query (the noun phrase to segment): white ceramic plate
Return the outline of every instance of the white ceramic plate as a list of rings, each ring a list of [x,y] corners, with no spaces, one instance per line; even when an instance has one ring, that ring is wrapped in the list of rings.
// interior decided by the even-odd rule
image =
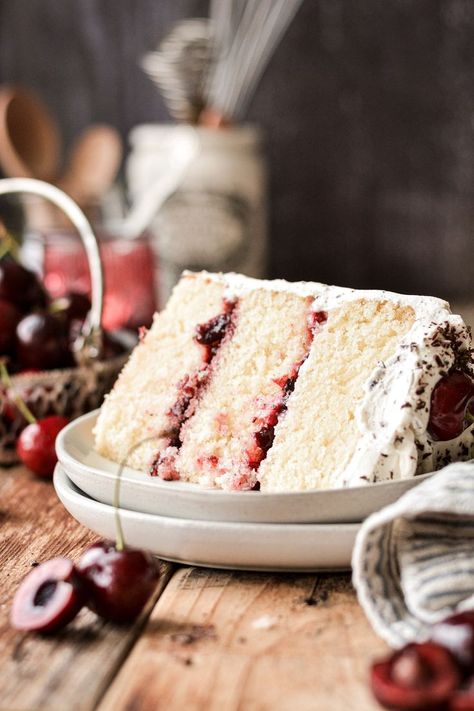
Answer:
[[[427,478],[429,474],[400,481],[379,483],[361,487],[292,493],[228,492],[203,488],[197,485],[184,482],[167,482],[138,471],[124,467],[120,484],[120,505],[128,510],[171,517],[209,521],[221,521],[251,523],[332,523],[361,521],[371,513],[393,502],[409,489]],[[75,420],[59,434],[56,445],[58,457],[68,476],[80,489],[96,500],[108,504],[112,504],[119,465],[101,456],[94,451],[92,429],[97,416],[96,411]]]
[[[120,518],[126,542],[129,546],[147,549],[161,558],[193,565],[223,568],[293,572],[349,569],[354,540],[360,524],[275,524],[210,522],[179,518],[172,518],[120,509]],[[64,506],[75,519],[102,537],[115,539],[114,507],[95,501],[79,490],[67,476],[62,466],[58,463],[54,477],[55,489]]]

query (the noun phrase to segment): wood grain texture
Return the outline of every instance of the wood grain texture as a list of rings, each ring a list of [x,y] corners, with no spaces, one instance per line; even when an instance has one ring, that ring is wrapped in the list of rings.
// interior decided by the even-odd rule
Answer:
[[[384,644],[374,636],[356,601],[348,576],[277,575],[222,572],[190,568],[177,570],[155,607],[144,632],[99,706],[99,711],[195,710],[200,711],[281,711],[285,710],[312,711],[374,711],[380,707],[372,700],[367,685],[368,665],[373,656],[385,651]]]
[[[65,555],[77,559],[81,553],[96,537],[74,521],[57,499],[51,483],[37,479],[18,466],[10,470],[0,469],[0,710],[5,711],[33,711],[38,709],[52,711],[86,711],[93,709],[140,633],[145,619],[169,577],[171,566],[164,564],[162,577],[148,608],[134,625],[122,628],[101,622],[91,611],[83,610],[72,624],[59,634],[50,637],[19,633],[9,626],[8,617],[12,599],[17,586],[32,565],[58,555]]]
[[[53,637],[15,633],[7,620],[15,588],[33,564],[59,554],[76,558],[95,537],[74,521],[61,506],[50,483],[36,479],[21,468],[0,471],[0,669],[0,711],[134,711],[195,709],[208,711],[312,709],[338,711],[376,711],[367,686],[369,660],[386,649],[383,643],[375,637],[361,611],[347,575],[277,575],[228,572],[182,567],[173,574],[171,565],[163,565],[162,580],[142,618],[133,626],[119,627],[102,623],[90,611],[83,610],[73,624]]]

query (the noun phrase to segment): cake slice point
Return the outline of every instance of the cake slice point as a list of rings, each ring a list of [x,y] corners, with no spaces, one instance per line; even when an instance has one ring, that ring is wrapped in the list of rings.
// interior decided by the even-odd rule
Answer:
[[[155,317],[152,327],[134,351],[101,409],[95,429],[96,450],[103,456],[138,469],[149,471],[162,451],[166,449],[179,432],[180,418],[184,418],[183,407],[204,382],[209,359],[209,349],[195,339],[196,325],[218,318],[227,309],[224,297],[225,282],[202,274],[185,274],[174,290],[165,309]]]

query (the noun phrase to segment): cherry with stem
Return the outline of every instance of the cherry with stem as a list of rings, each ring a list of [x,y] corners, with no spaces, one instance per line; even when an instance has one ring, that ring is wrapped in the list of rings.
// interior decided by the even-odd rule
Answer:
[[[153,592],[159,579],[159,565],[150,553],[126,547],[119,512],[119,492],[123,463],[117,475],[114,497],[116,532],[116,542],[99,541],[86,550],[76,566],[69,559],[61,558],[43,563],[25,578],[16,593],[10,617],[11,623],[16,629],[40,632],[51,632],[59,630],[70,622],[85,604],[105,620],[122,623],[134,621],[142,611]]]
[[[130,622],[138,617],[153,592],[159,579],[159,565],[150,553],[126,546],[120,515],[119,498],[121,479],[126,460],[120,464],[116,479],[114,493],[114,509],[116,536],[116,542],[101,541],[94,544],[82,555],[77,567],[80,575],[88,592],[89,606],[104,619],[120,623]]]
[[[57,460],[55,448],[55,443],[57,435],[69,422],[67,418],[58,415],[54,415],[37,420],[22,398],[16,392],[4,361],[0,361],[0,380],[7,389],[17,408],[28,424],[21,432],[18,438],[16,448],[18,456],[25,466],[38,476],[51,479]]]

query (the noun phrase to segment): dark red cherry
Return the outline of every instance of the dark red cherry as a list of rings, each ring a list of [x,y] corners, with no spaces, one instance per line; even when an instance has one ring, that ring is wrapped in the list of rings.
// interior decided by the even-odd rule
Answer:
[[[450,700],[449,711],[474,711],[474,675],[464,684],[461,689],[454,693]]]
[[[371,671],[371,685],[373,693],[380,704],[386,708],[410,711],[427,711],[440,708],[446,703],[455,689],[459,686],[461,679],[461,671],[451,653],[443,647],[432,642],[420,644],[413,643],[396,652],[386,659],[374,664]]]
[[[55,443],[57,435],[69,422],[66,418],[59,416],[50,416],[37,421],[36,423],[30,424],[20,433],[16,447],[18,456],[23,463],[32,471],[39,476],[47,478],[52,477],[57,460],[55,448]]]
[[[69,350],[68,338],[62,322],[55,314],[43,313],[35,313],[24,317],[18,324],[16,331],[18,361],[22,369],[34,369],[47,370],[72,365],[72,356]]]
[[[0,298],[10,302],[22,311],[26,312],[34,308],[42,308],[46,306],[48,298],[43,287],[35,274],[21,265],[10,257],[6,256],[0,260]]]
[[[11,303],[0,298],[0,355],[12,355],[14,351],[16,338],[16,328],[18,323],[21,319],[22,315],[16,307]]]
[[[430,417],[428,427],[428,432],[434,439],[443,441],[452,439],[460,435],[466,426],[465,419],[470,404],[474,397],[474,384],[466,374],[458,371],[454,371],[441,379],[436,385],[432,393],[431,400]]]
[[[474,671],[474,611],[465,611],[451,616],[433,626],[431,634],[431,640],[443,646],[451,651],[466,671]]]
[[[84,603],[84,595],[72,561],[61,557],[57,557],[42,564],[32,570],[23,580],[14,597],[10,618],[11,625],[19,630],[23,630],[43,632],[52,632],[60,629],[69,623],[77,614]]]
[[[56,313],[59,313],[65,316],[69,323],[75,320],[84,321],[91,308],[91,302],[87,294],[79,292],[68,292],[65,295],[54,300],[51,305],[51,310]]]
[[[117,622],[131,622],[140,614],[153,591],[159,578],[158,562],[148,553],[136,549],[126,548],[118,551],[113,542],[103,541],[92,545],[82,556],[77,566],[78,570],[88,594],[90,607],[105,620]]]

